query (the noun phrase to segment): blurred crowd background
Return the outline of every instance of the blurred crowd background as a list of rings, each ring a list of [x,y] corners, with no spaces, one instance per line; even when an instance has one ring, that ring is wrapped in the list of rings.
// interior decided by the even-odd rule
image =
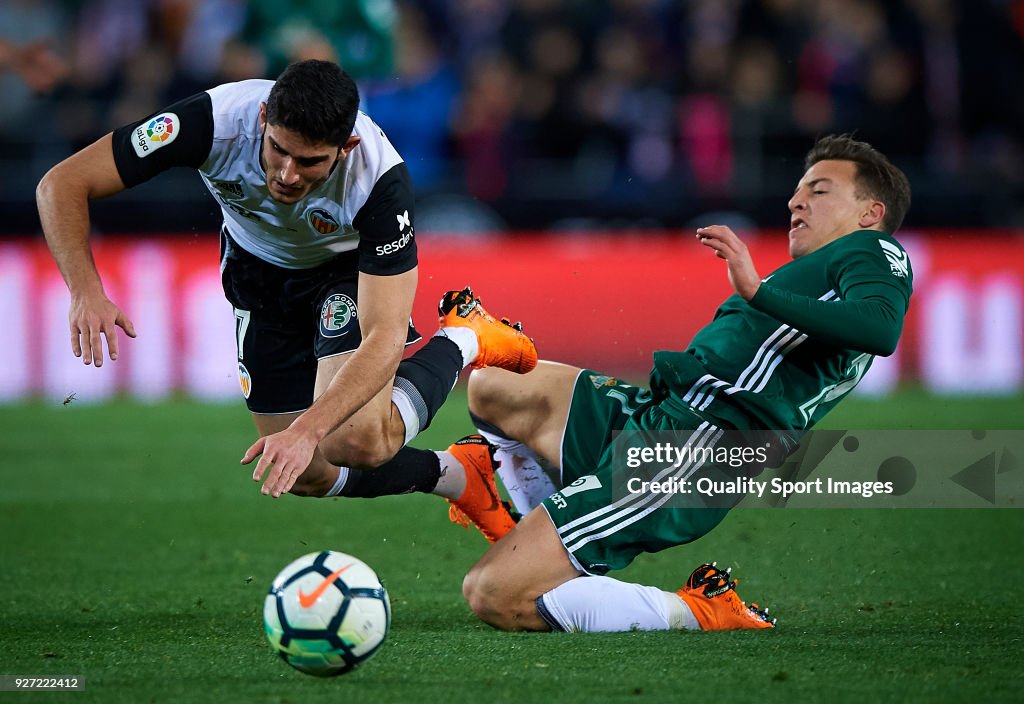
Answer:
[[[1024,228],[1024,0],[417,0],[0,0],[0,234],[30,234],[38,230],[32,191],[46,168],[115,127],[152,113],[168,103],[222,82],[277,75],[290,60],[335,58],[359,81],[365,110],[381,125],[409,163],[419,198],[419,229],[466,232],[507,229],[633,229],[684,226],[712,212],[757,226],[782,227],[788,220],[784,204],[802,170],[802,157],[818,134],[851,131],[885,151],[911,178],[915,199],[908,225]],[[194,173],[182,169],[96,208],[96,228],[107,231],[195,231],[216,229],[219,214]]]

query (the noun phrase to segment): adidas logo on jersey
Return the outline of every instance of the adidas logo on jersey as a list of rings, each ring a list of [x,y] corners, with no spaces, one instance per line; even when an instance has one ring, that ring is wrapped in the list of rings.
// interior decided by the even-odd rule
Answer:
[[[891,273],[897,277],[904,278],[909,274],[909,261],[907,253],[892,243],[879,239],[878,242],[882,249],[884,254],[890,265]]]

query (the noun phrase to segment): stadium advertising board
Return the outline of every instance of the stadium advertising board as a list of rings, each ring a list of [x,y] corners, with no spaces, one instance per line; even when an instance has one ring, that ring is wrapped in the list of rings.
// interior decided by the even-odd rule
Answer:
[[[535,339],[542,357],[638,378],[647,374],[652,350],[683,347],[730,291],[722,263],[684,236],[599,234],[511,235],[473,240],[424,235],[420,244],[420,283],[414,318],[424,335],[434,332],[436,302],[444,291],[471,284],[490,309],[512,314]],[[220,289],[216,237],[104,238],[94,246],[108,295],[123,307],[136,326],[139,338],[121,344],[121,359],[100,369],[86,368],[70,354],[67,314],[68,293],[40,239],[14,239],[0,244],[0,322],[8,352],[0,382],[0,403],[39,395],[58,400],[73,392],[80,402],[98,401],[120,393],[154,401],[180,391],[200,399],[231,400],[240,394],[234,347],[234,316]],[[857,391],[881,395],[901,383],[919,383],[931,391],[950,394],[1007,394],[1021,391],[1024,378],[1024,239],[1011,233],[945,232],[902,234],[915,270],[915,292],[901,345],[893,357],[877,360]],[[763,276],[787,260],[780,234],[763,234],[749,240],[753,256]]]

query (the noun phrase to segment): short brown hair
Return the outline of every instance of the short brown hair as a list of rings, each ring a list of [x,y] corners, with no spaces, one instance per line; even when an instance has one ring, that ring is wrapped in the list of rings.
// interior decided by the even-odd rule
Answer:
[[[856,166],[855,179],[858,197],[867,197],[885,203],[886,211],[882,224],[886,232],[893,235],[902,223],[911,203],[911,189],[907,178],[903,172],[891,163],[887,157],[866,142],[858,141],[848,134],[826,136],[819,139],[805,157],[805,170],[820,161],[835,160],[852,161]]]

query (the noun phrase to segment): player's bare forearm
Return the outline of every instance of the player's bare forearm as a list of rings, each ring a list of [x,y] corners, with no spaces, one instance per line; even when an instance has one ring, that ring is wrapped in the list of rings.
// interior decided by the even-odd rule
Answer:
[[[359,318],[363,341],[345,365],[341,368],[324,393],[293,425],[316,436],[318,442],[343,423],[378,393],[393,379],[404,349],[418,277],[417,268],[392,276],[377,276],[360,273],[358,286]]]
[[[48,246],[61,273],[73,296],[102,295],[103,289],[89,245],[89,201],[117,193],[125,188],[114,164],[110,134],[61,162],[49,170],[37,186],[36,197],[40,220]]]
[[[37,188],[36,196],[39,215],[47,245],[60,272],[72,295],[102,295],[103,289],[88,241],[89,227],[88,199],[86,190],[76,178],[65,178],[66,171],[59,171],[56,166],[43,179]]]
[[[110,195],[125,188],[114,162],[110,134],[92,145],[56,165],[41,180],[36,191],[39,216],[47,243],[55,262],[71,293],[69,323],[72,351],[87,364],[103,365],[102,339],[106,340],[110,358],[115,360],[118,355],[116,327],[120,327],[131,337],[135,336],[133,324],[121,310],[106,297],[89,243],[89,200]]]

